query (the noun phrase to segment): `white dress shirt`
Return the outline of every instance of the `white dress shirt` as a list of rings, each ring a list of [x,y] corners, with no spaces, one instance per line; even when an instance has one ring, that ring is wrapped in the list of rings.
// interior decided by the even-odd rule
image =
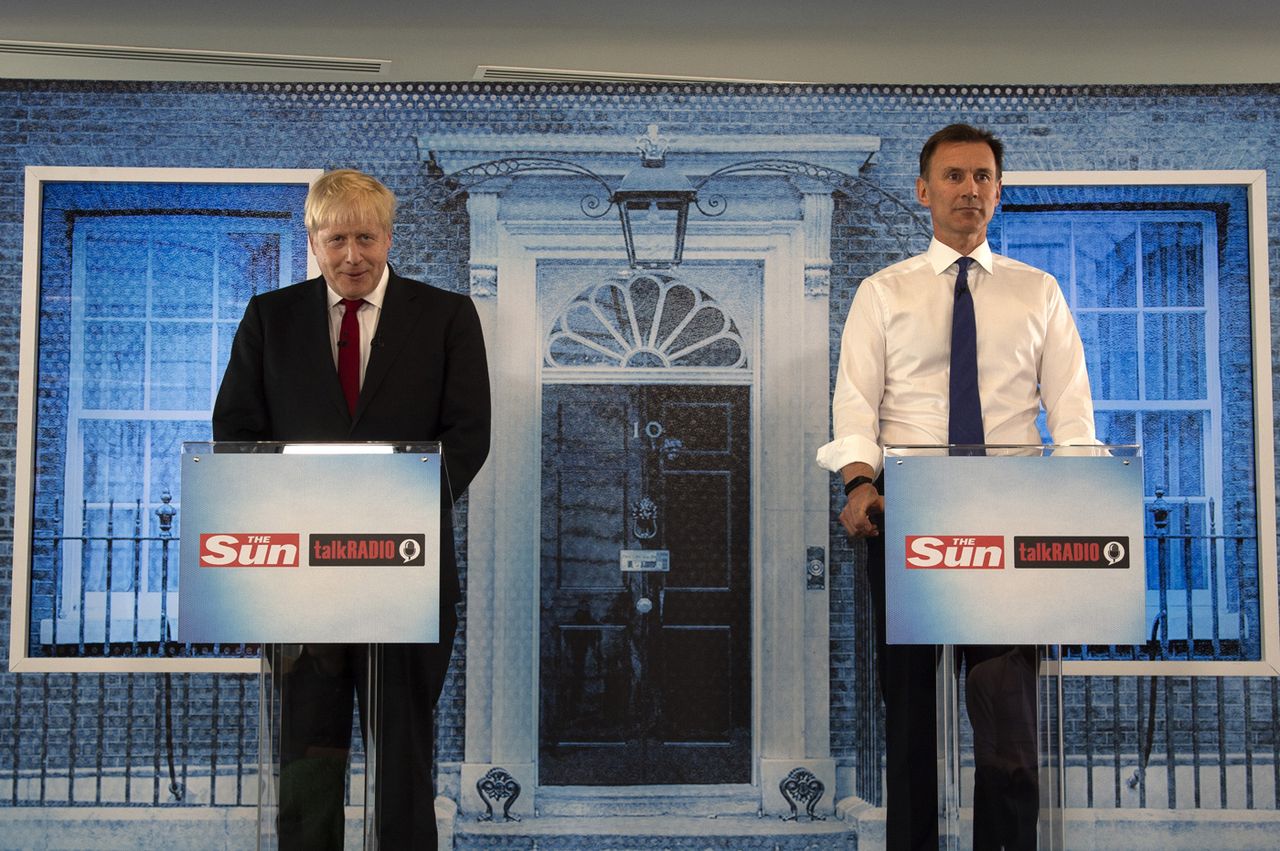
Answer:
[[[885,445],[944,445],[948,443],[950,344],[958,252],[934,239],[926,253],[901,261],[864,280],[856,293],[843,332],[833,400],[833,440],[818,449],[817,463],[834,473],[849,463],[864,462],[880,473]],[[1050,274],[992,252],[985,240],[973,253],[968,278],[976,316],[979,389],[987,444],[1041,444],[1036,421],[1042,401],[1053,442],[1059,444],[1096,444],[1093,409],[1080,335],[1057,283]]]
[[[389,279],[389,266],[385,266],[377,287],[363,299],[365,303],[358,307],[357,318],[360,328],[360,383],[362,387],[371,351],[371,345],[375,335]],[[338,364],[338,342],[345,309],[341,303],[343,297],[326,284],[326,291],[329,308],[328,313],[331,347],[335,368]]]

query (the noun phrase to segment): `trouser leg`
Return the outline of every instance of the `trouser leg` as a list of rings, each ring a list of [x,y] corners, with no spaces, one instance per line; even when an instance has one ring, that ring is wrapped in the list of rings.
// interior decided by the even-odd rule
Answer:
[[[281,745],[280,808],[277,826],[281,851],[341,851],[343,846],[345,778],[349,754],[353,696],[353,676],[347,644],[304,645],[300,655],[287,672],[277,675],[281,707]]]
[[[370,709],[366,675],[359,678],[362,718],[370,718],[377,755],[375,778],[375,816],[380,848],[386,851],[436,849],[438,843],[434,806],[434,708],[442,689],[458,621],[454,607],[447,607],[442,615],[439,645],[381,645],[379,688],[374,690],[374,707]]]
[[[1036,709],[1036,652],[1031,646],[973,646],[963,648],[966,668],[966,704],[974,734],[975,785],[974,792],[974,851],[1034,851],[1039,806]]]
[[[933,645],[887,645],[886,628],[884,543],[883,536],[867,539],[867,574],[875,610],[878,665],[881,691],[885,705],[887,812],[886,839],[888,849],[926,849],[936,851],[938,843],[938,788],[936,734],[936,687],[937,651]]]

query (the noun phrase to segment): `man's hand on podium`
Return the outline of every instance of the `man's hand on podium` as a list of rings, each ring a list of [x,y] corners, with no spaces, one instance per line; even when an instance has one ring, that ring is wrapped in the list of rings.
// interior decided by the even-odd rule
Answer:
[[[871,467],[865,464],[854,463],[842,468],[842,474],[847,490],[850,483],[856,484],[848,493],[846,503],[839,516],[840,522],[851,537],[873,537],[879,534],[878,524],[884,513],[884,499],[874,484]],[[855,483],[859,478],[863,481]]]

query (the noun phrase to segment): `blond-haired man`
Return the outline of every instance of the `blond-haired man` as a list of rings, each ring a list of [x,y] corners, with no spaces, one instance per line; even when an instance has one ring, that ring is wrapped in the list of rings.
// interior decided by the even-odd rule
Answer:
[[[397,276],[388,264],[396,202],[390,190],[374,178],[351,169],[327,172],[310,189],[304,210],[309,242],[322,276],[251,298],[239,327],[213,413],[214,439],[246,441],[442,441],[448,485],[442,492],[440,645],[392,645],[384,647],[381,737],[384,743],[378,787],[379,841],[381,848],[436,848],[433,778],[433,713],[450,657],[460,597],[451,523],[452,498],[460,497],[487,457],[490,429],[490,396],[484,343],[476,309],[467,297]],[[305,649],[291,672],[283,721],[282,762],[299,782],[281,790],[280,848],[342,848],[344,754],[349,746],[354,693],[365,704],[361,671],[364,649],[328,646]]]

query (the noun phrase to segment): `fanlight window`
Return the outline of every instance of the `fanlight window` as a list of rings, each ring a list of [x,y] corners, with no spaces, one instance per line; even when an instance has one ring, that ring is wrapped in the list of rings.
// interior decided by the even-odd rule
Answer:
[[[748,366],[742,334],[722,307],[709,294],[662,273],[645,272],[633,275],[629,280],[605,282],[580,293],[555,319],[548,337],[544,362],[550,367],[662,368],[714,368],[743,369]]]

